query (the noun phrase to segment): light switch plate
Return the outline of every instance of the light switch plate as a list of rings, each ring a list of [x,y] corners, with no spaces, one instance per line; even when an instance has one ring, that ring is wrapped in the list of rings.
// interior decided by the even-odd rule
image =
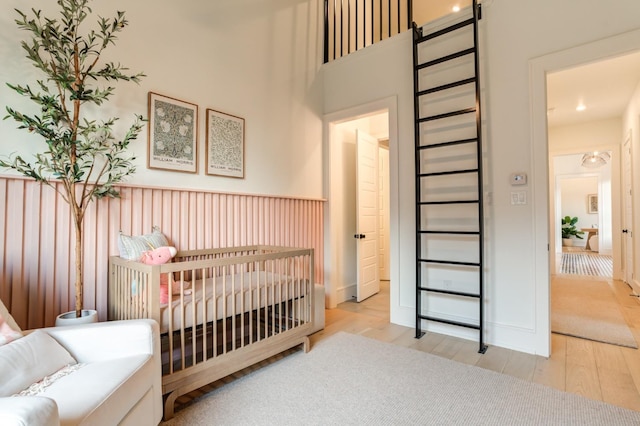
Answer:
[[[516,192],[511,192],[511,205],[525,205],[527,204],[527,200],[526,191],[514,191]]]

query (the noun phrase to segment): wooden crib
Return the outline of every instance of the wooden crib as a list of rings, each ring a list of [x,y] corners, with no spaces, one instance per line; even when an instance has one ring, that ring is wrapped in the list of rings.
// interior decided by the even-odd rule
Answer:
[[[172,263],[152,266],[114,256],[110,257],[109,298],[109,320],[151,318],[160,323],[163,371],[164,418],[169,419],[174,415],[175,398],[302,343],[305,352],[309,350],[308,336],[312,331],[314,312],[314,258],[313,249],[304,249],[257,245],[251,246],[178,252]],[[160,304],[160,281],[168,284],[168,303]]]

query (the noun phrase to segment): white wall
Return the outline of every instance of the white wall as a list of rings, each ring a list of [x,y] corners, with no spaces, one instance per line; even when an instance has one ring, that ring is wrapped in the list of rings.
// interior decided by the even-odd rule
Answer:
[[[587,207],[587,198],[589,194],[597,194],[598,190],[598,177],[593,177],[567,177],[559,181],[561,205],[560,212],[560,217],[570,216],[578,219],[575,225],[579,232],[582,228],[598,228],[598,214],[589,214]],[[579,236],[583,238],[572,237],[573,241],[573,246],[584,247],[587,241],[586,239],[587,235],[584,233]]]
[[[411,326],[415,311],[415,234],[413,156],[413,110],[412,53],[411,32],[406,32],[328,64],[324,68],[325,121],[351,118],[370,108],[369,114],[389,106],[390,234],[390,272],[391,284],[390,298],[392,322]],[[326,182],[330,182],[332,164],[328,163],[325,172]],[[333,254],[326,253],[327,264],[339,262]],[[325,245],[326,250],[335,250],[334,244],[329,239]],[[333,187],[326,186],[327,193],[331,205]],[[340,219],[333,215],[326,215],[332,223]],[[333,159],[332,147],[328,147]],[[332,270],[327,276],[331,277]]]
[[[580,0],[554,1],[484,0],[481,30],[484,62],[486,138],[487,187],[492,195],[488,204],[486,306],[488,343],[547,356],[551,347],[548,317],[549,256],[548,249],[548,165],[546,129],[534,128],[529,67],[532,59],[639,28],[640,3],[635,0],[615,0],[611,2],[590,2],[588,6]],[[395,266],[400,279],[396,296],[392,281],[391,317],[393,322],[413,326],[415,273],[414,266],[415,248],[414,223],[413,140],[410,37],[406,32],[391,41],[395,48],[382,43],[330,64],[325,69],[325,112],[330,113],[394,95],[398,97],[398,146],[391,146],[392,188],[398,192],[392,224],[399,228],[397,263],[392,257],[392,274]],[[528,204],[523,207],[510,205],[510,173],[520,171],[529,173],[529,183],[523,189],[527,193]],[[544,99],[545,93],[543,84],[535,96]],[[451,334],[464,332],[450,329]],[[392,167],[400,167],[395,174]]]
[[[129,123],[134,113],[147,114],[147,92],[152,91],[199,105],[199,174],[189,174],[146,169],[147,130],[133,146],[138,171],[128,182],[142,185],[319,198],[322,194],[322,83],[319,72],[322,62],[322,2],[318,0],[285,0],[266,2],[260,0],[197,2],[176,2],[168,0],[97,0],[90,3],[95,13],[111,17],[116,10],[125,10],[130,24],[120,35],[116,45],[107,50],[108,57],[136,71],[144,71],[147,75],[139,86],[132,83],[120,85],[108,109],[110,114],[120,116],[122,124]],[[206,107],[245,118],[245,180],[204,175],[205,120]],[[22,83],[33,82],[36,77],[34,69],[24,58],[18,42],[28,34],[18,29],[14,22],[13,8],[28,10],[31,6],[20,0],[0,0],[0,54],[3,59],[0,74],[0,107],[7,105],[24,109],[25,101],[5,86],[3,82]],[[0,121],[1,155],[16,151],[26,155],[42,148],[42,141],[15,129],[15,122]],[[50,10],[57,6],[55,1],[33,3],[34,7]]]

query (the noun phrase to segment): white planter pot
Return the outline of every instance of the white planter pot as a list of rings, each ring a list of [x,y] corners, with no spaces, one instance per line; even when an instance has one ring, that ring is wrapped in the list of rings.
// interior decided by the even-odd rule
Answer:
[[[55,325],[59,326],[78,325],[98,322],[98,315],[96,310],[82,310],[82,317],[76,317],[76,312],[72,311],[61,314],[56,317]]]

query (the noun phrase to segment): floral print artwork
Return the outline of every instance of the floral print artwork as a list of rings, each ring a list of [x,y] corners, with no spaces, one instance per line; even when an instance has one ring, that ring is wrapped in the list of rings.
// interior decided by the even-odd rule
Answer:
[[[165,101],[156,97],[151,103],[152,107],[150,121],[152,137],[150,141],[150,167],[165,168],[182,171],[195,171],[196,163],[196,151],[195,147],[196,135],[197,107],[181,102],[168,99]]]

